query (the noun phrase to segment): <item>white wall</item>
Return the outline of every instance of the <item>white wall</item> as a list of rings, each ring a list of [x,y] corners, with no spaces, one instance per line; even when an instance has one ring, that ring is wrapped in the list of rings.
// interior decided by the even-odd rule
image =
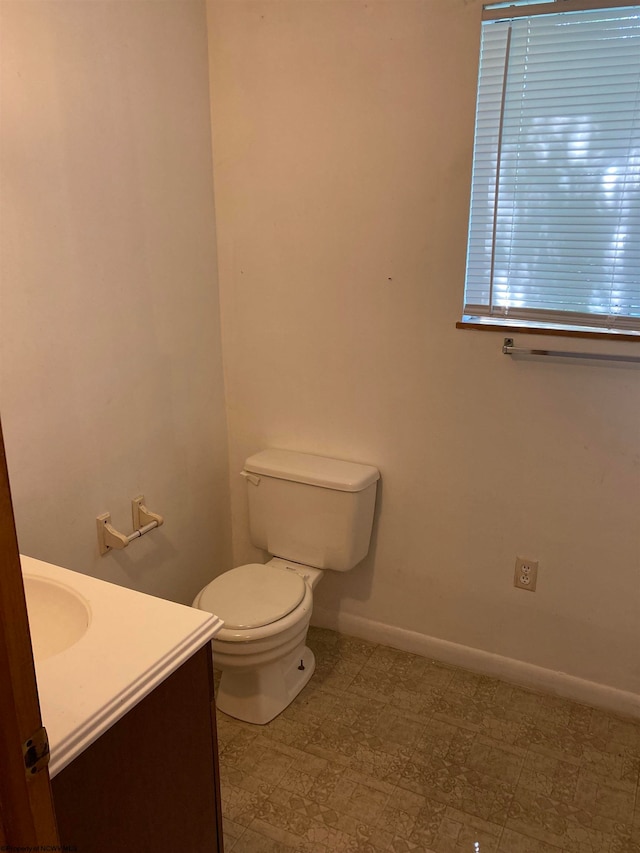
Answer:
[[[210,133],[205,8],[200,0],[106,0],[45,2],[2,0],[0,11],[2,73],[1,128],[1,407],[20,546],[23,553],[187,604],[214,572],[229,567],[228,470],[220,345]],[[114,525],[127,534],[132,530],[130,501],[143,492],[151,509],[165,516],[165,525],[122,552],[98,556],[95,516],[110,510]]]
[[[475,0],[209,0],[209,17],[219,262],[229,426],[235,562],[257,558],[247,538],[244,484],[236,475],[246,455],[266,446],[291,448],[379,465],[383,479],[370,557],[349,574],[326,575],[316,593],[316,618],[333,624],[388,625],[640,694],[640,372],[634,367],[607,364],[513,360],[500,354],[503,334],[456,330],[462,298],[481,1]],[[517,554],[541,561],[536,594],[513,589],[513,568]],[[556,346],[635,352],[633,344],[559,340]],[[525,347],[536,339],[517,335],[517,343]]]

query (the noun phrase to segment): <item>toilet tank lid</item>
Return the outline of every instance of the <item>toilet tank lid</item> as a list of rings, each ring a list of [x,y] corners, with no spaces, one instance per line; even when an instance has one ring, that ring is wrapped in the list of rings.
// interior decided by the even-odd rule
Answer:
[[[245,470],[252,473],[341,491],[358,492],[366,488],[379,479],[380,473],[376,467],[369,465],[338,460],[320,456],[292,451],[276,449],[268,449],[250,456],[245,463]]]

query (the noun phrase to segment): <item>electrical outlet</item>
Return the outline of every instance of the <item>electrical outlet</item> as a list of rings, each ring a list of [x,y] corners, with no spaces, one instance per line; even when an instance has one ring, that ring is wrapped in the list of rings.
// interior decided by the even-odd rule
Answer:
[[[535,591],[537,582],[538,562],[524,558],[518,557],[516,559],[514,577],[514,586],[518,588],[533,592]]]

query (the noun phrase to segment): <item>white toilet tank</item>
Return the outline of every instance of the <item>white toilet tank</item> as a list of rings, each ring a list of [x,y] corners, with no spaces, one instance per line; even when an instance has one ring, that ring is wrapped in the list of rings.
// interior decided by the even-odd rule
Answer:
[[[243,474],[247,480],[251,540],[254,545],[275,556],[317,568],[344,571],[351,569],[365,557],[369,548],[379,470],[373,466],[343,461],[292,451],[268,449],[247,458]]]

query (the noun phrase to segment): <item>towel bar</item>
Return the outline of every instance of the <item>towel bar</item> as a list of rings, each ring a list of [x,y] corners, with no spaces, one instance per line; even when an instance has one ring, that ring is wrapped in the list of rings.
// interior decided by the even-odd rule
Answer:
[[[545,356],[579,359],[587,359],[605,361],[621,362],[640,363],[640,356],[620,355],[567,351],[546,349],[522,348],[515,346],[513,338],[504,338],[503,342],[502,353],[509,355],[522,355]]]

